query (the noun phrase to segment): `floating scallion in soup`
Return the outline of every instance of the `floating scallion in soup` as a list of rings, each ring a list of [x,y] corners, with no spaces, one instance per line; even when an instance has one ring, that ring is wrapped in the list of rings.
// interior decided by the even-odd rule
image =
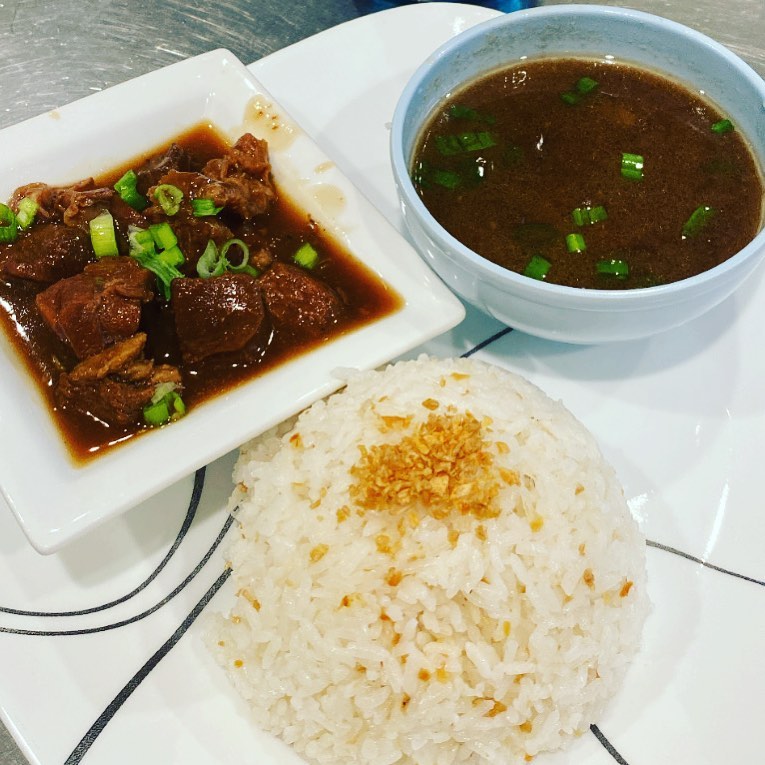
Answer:
[[[579,58],[529,60],[487,75],[448,97],[430,118],[416,146],[412,168],[413,181],[426,207],[446,230],[485,259],[529,277],[576,287],[610,289],[648,287],[688,278],[720,264],[744,247],[762,226],[763,178],[748,144],[732,120],[703,98],[661,75],[621,63]]]

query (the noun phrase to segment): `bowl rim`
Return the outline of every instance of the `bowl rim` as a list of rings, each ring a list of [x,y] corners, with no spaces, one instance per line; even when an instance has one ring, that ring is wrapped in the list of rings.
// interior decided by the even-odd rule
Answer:
[[[587,4],[560,5],[527,8],[488,19],[450,38],[429,55],[416,69],[405,86],[394,109],[389,146],[394,180],[403,204],[415,209],[419,217],[427,223],[429,235],[447,252],[455,253],[485,276],[501,280],[507,285],[524,292],[533,291],[544,303],[559,300],[602,304],[615,302],[630,304],[651,298],[692,297],[683,293],[701,290],[722,275],[740,267],[748,260],[765,251],[765,208],[761,214],[760,229],[746,245],[721,263],[694,276],[660,285],[627,289],[601,289],[573,287],[532,279],[498,265],[480,255],[454,237],[433,217],[416,192],[409,173],[409,164],[403,149],[403,126],[409,106],[422,83],[429,75],[433,67],[469,42],[490,32],[497,27],[514,26],[530,17],[574,18],[583,16],[604,17],[659,28],[690,40],[713,55],[723,59],[761,95],[765,108],[765,80],[741,58],[725,46],[707,35],[686,25],[656,14],[624,7]],[[755,153],[762,181],[765,187],[765,168]],[[751,144],[747,134],[742,135]]]

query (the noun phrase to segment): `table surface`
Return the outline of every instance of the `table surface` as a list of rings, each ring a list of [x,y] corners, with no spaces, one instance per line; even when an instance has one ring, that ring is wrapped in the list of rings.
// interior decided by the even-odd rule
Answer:
[[[369,4],[350,0],[305,0],[296,4],[273,0],[225,0],[203,7],[178,0],[121,2],[116,0],[59,0],[55,3],[39,0],[0,0],[0,129],[7,126],[173,62],[222,46],[230,50],[246,64],[337,24],[359,17]],[[733,50],[765,77],[765,0],[636,0],[632,2],[609,2],[604,4],[629,6],[671,18],[708,34]],[[5,765],[26,765],[26,760],[0,723],[0,764]]]

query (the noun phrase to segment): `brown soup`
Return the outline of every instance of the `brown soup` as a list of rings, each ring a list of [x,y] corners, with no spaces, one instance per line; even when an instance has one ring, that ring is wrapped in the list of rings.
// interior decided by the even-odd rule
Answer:
[[[570,58],[528,61],[486,76],[449,97],[429,120],[414,154],[412,177],[425,206],[446,230],[477,253],[503,267],[531,277],[581,288],[616,289],[647,287],[685,279],[720,264],[750,242],[762,225],[763,179],[746,141],[712,104],[662,76],[622,63]]]
[[[267,211],[250,216],[232,214],[225,207],[208,223],[250,243],[253,254],[258,249],[260,276],[251,280],[258,283],[279,263],[301,278],[301,268],[294,263],[295,252],[307,241],[318,254],[318,264],[302,271],[309,288],[330,296],[333,314],[325,321],[327,309],[306,304],[324,323],[319,330],[306,321],[281,320],[265,301],[261,327],[244,348],[188,359],[180,342],[174,300],[164,299],[161,288],[154,286],[154,296],[140,305],[140,324],[136,330],[148,336],[140,361],[176,370],[181,379],[183,405],[188,410],[336,336],[398,310],[402,304],[400,296],[352,256],[278,189],[278,179],[272,179],[276,194]],[[95,257],[89,245],[87,223],[79,228],[76,220],[67,226],[53,212],[46,221],[37,219],[13,244],[0,244],[0,319],[42,393],[75,460],[84,461],[151,428],[140,418],[128,423],[105,422],[103,417],[82,413],[83,406],[62,404],[59,381],[83,360],[83,355],[73,352],[74,346],[55,334],[38,309],[37,296],[55,285],[56,281],[18,278],[9,265],[22,245],[29,260],[29,242],[33,241],[38,226],[59,227],[70,241],[72,228],[87,242],[90,263],[111,260]],[[110,189],[127,169],[150,166],[174,144],[183,150],[186,165],[177,178],[202,177],[208,162],[232,149],[212,128],[201,125],[152,152],[94,180],[90,187]],[[207,239],[198,237],[200,244],[186,252],[183,278],[171,282],[200,280],[194,266]],[[167,220],[185,244],[190,238],[182,233],[181,217],[197,226],[203,224],[188,211],[175,217],[155,211],[152,220]],[[115,210],[120,256],[127,256],[128,242]],[[208,310],[208,323],[228,321],[228,310]],[[205,316],[191,300],[194,315],[185,321],[186,330],[193,320],[205,324]],[[121,370],[119,384],[130,377]],[[31,254],[31,266],[34,270],[36,254]],[[219,336],[227,343],[230,339],[224,332]],[[293,298],[288,295],[279,310]],[[82,273],[82,263],[72,269]],[[251,277],[236,275],[240,282]],[[235,325],[232,334],[241,330]]]

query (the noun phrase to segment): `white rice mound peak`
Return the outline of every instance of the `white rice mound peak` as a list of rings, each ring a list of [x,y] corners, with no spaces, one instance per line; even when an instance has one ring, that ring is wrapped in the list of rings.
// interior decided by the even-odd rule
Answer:
[[[228,551],[237,598],[231,614],[212,617],[208,645],[252,709],[254,724],[279,736],[309,762],[336,765],[451,765],[455,763],[527,763],[540,752],[556,750],[587,730],[616,691],[638,647],[647,609],[644,539],[629,512],[619,482],[589,432],[559,403],[519,376],[475,360],[422,358],[351,376],[345,389],[243,447],[235,472],[236,537]]]

